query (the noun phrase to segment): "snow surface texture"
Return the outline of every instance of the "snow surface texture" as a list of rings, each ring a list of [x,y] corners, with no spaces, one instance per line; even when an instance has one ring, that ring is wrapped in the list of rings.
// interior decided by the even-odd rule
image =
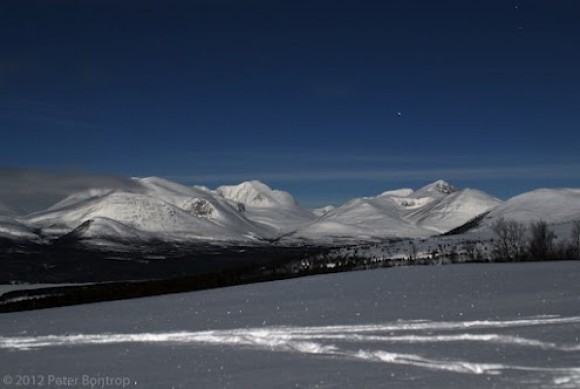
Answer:
[[[273,189],[255,180],[232,186],[222,186],[215,190],[199,186],[186,186],[156,177],[134,179],[134,186],[114,189],[95,188],[72,194],[46,210],[19,218],[0,205],[0,237],[25,239],[58,238],[68,234],[84,241],[96,244],[122,244],[146,240],[251,243],[278,240],[285,242],[329,243],[396,238],[424,238],[452,230],[483,213],[491,210],[484,224],[489,226],[495,218],[502,216],[527,222],[542,219],[554,224],[580,218],[580,189],[539,190],[518,196],[504,203],[480,191],[469,189],[459,190],[446,182],[439,180],[416,191],[405,189],[392,190],[373,197],[356,198],[339,207],[329,206],[312,211],[302,208],[289,193]]]
[[[498,387],[521,388],[577,388],[580,384],[580,318],[578,311],[580,262],[549,262],[543,263],[397,268],[311,277],[183,294],[2,315],[0,323],[0,364],[5,374],[130,377],[135,388],[243,387],[264,388],[324,387],[479,388]]]

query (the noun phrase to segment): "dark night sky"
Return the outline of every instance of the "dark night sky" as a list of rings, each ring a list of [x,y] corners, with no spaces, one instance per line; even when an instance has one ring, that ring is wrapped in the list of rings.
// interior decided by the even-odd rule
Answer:
[[[576,0],[396,1],[224,1],[99,1],[3,0],[0,4],[0,165],[65,171],[111,173],[123,176],[157,175],[185,183],[213,186],[255,178],[294,193],[303,204],[313,206],[399,187],[416,187],[443,177],[459,186],[475,187],[504,198],[535,187],[580,186],[580,2]]]

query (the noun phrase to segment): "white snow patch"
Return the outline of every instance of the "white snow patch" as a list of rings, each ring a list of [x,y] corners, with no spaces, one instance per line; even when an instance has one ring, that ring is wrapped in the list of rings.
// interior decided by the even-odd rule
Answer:
[[[326,355],[369,362],[411,366],[433,370],[439,370],[465,374],[474,374],[499,375],[505,370],[515,370],[531,372],[542,372],[557,375],[553,382],[565,384],[577,383],[580,375],[580,368],[576,367],[547,368],[539,366],[512,365],[505,363],[484,363],[462,360],[440,359],[414,354],[394,352],[387,350],[375,350],[361,349],[356,346],[359,342],[384,343],[410,343],[487,342],[524,347],[571,352],[580,350],[578,345],[561,344],[498,334],[475,334],[463,333],[451,335],[429,334],[429,331],[483,328],[496,329],[531,326],[575,324],[580,323],[580,316],[572,317],[533,317],[514,320],[439,322],[420,320],[368,325],[323,326],[313,327],[270,327],[188,332],[80,334],[58,335],[0,337],[0,349],[17,350],[28,350],[50,347],[76,347],[81,346],[134,343],[188,345],[202,344],[220,346],[255,348],[275,352],[286,352],[316,355]],[[422,335],[391,335],[399,331],[421,331]]]

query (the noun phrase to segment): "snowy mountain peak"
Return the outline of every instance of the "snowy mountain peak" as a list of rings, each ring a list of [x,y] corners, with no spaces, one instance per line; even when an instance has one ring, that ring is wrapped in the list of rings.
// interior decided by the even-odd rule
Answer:
[[[336,207],[332,205],[327,205],[329,206],[326,206],[319,208],[313,210],[312,213],[317,216],[323,216],[335,210],[336,208]]]
[[[438,180],[424,187],[417,191],[419,193],[439,193],[447,195],[455,192],[458,190],[454,186],[443,180]]]
[[[265,184],[257,180],[253,180],[249,181],[243,182],[237,186],[239,187],[246,190],[254,190],[262,192],[268,192],[268,193],[273,191],[272,188]]]
[[[228,186],[221,186],[215,191],[225,198],[235,202],[241,203],[247,206],[260,207],[272,207],[287,206],[292,207],[298,205],[292,195],[287,192],[272,189],[265,184],[259,181],[248,181],[238,185]]]
[[[408,215],[408,219],[413,220],[422,227],[430,230],[442,233],[449,231],[455,226],[460,225],[485,212],[501,204],[500,200],[480,191],[471,189],[465,189],[440,196],[440,198],[431,202],[424,208],[415,210]]]
[[[409,189],[402,189],[387,191],[376,197],[366,197],[354,199],[328,213],[323,213],[324,208],[314,211],[320,218],[314,223],[298,232],[298,236],[306,238],[311,234],[316,237],[323,236],[362,236],[382,238],[389,237],[424,237],[447,231],[498,205],[501,201],[479,191],[467,189],[460,191],[441,179],[416,191]]]

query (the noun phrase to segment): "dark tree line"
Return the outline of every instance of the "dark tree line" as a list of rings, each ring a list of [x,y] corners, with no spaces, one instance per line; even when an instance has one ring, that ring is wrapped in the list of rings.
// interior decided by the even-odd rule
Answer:
[[[493,243],[493,258],[499,260],[508,260],[528,259],[537,260],[560,259],[580,259],[580,220],[573,222],[569,240],[562,239],[557,245],[556,242],[557,236],[545,221],[541,220],[532,222],[527,226],[521,222],[499,218],[492,224],[491,228],[497,237]]]
[[[512,220],[507,220],[503,218],[499,218],[490,226],[497,236],[497,240],[494,241],[493,250],[494,257],[509,260],[521,259],[523,257],[525,244],[526,227],[523,223]]]

